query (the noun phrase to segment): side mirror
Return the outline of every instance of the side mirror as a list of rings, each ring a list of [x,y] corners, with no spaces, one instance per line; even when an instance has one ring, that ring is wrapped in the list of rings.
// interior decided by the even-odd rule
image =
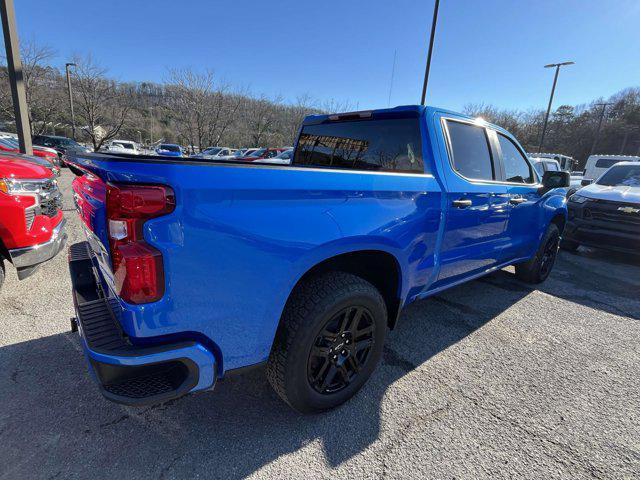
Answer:
[[[570,173],[565,171],[548,171],[543,174],[541,193],[544,193],[553,189],[558,188],[564,188],[570,186]]]
[[[582,179],[581,182],[581,186],[587,186],[594,182],[593,181],[592,179]]]

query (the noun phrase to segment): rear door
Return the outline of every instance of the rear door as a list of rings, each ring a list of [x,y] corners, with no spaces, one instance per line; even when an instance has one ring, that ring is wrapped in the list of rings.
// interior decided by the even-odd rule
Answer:
[[[530,256],[537,246],[544,228],[541,224],[542,214],[541,196],[538,192],[541,186],[533,168],[523,150],[514,139],[500,132],[493,131],[496,141],[496,146],[499,152],[499,175],[501,180],[507,188],[509,207],[509,219],[505,236],[508,240],[508,247],[504,253],[508,260]]]
[[[499,182],[499,173],[495,147],[484,124],[457,117],[443,117],[439,119],[445,136],[448,159],[441,158],[441,169],[447,185],[446,202],[446,219],[441,249],[440,271],[436,287],[455,282],[470,275],[481,272],[502,262],[506,244],[504,234],[508,217],[508,206],[507,187]]]

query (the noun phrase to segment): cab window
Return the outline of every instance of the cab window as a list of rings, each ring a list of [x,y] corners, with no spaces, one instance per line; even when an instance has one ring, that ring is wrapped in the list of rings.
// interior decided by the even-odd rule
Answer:
[[[542,162],[538,162],[534,164],[534,167],[540,176],[541,177],[543,176],[544,172],[544,165]]]
[[[534,183],[535,179],[531,168],[525,157],[516,146],[510,138],[498,133],[499,144],[502,152],[502,157],[505,175],[505,181],[511,183],[524,183],[522,184]]]
[[[450,151],[453,167],[458,174],[468,179],[483,180],[495,180],[495,175],[489,142],[485,128],[483,127],[457,121],[447,120],[446,122],[450,145]]]
[[[554,162],[545,162],[545,170],[548,171],[558,171],[560,170],[558,166],[559,165]]]

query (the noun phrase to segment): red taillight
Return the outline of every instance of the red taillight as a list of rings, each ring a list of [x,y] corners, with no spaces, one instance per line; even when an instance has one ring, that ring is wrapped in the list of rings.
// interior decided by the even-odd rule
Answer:
[[[164,293],[164,272],[162,256],[158,250],[144,241],[143,226],[146,221],[172,212],[175,207],[175,195],[170,187],[158,185],[121,185],[107,184],[106,202],[109,237],[112,265],[118,295],[127,302],[136,304],[152,302],[160,299]]]

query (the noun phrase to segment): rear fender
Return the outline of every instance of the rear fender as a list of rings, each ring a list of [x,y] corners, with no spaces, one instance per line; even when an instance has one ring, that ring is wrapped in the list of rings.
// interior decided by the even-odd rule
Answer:
[[[402,266],[405,261],[403,251],[388,238],[382,237],[358,236],[356,237],[345,237],[319,246],[298,260],[295,269],[295,273],[288,287],[288,291],[292,291],[302,277],[316,266],[325,261],[341,255],[363,251],[379,251],[389,254],[395,258],[399,266],[400,272],[400,287],[398,293],[399,298],[404,299],[406,295],[405,287],[409,284],[405,276],[405,271]]]

